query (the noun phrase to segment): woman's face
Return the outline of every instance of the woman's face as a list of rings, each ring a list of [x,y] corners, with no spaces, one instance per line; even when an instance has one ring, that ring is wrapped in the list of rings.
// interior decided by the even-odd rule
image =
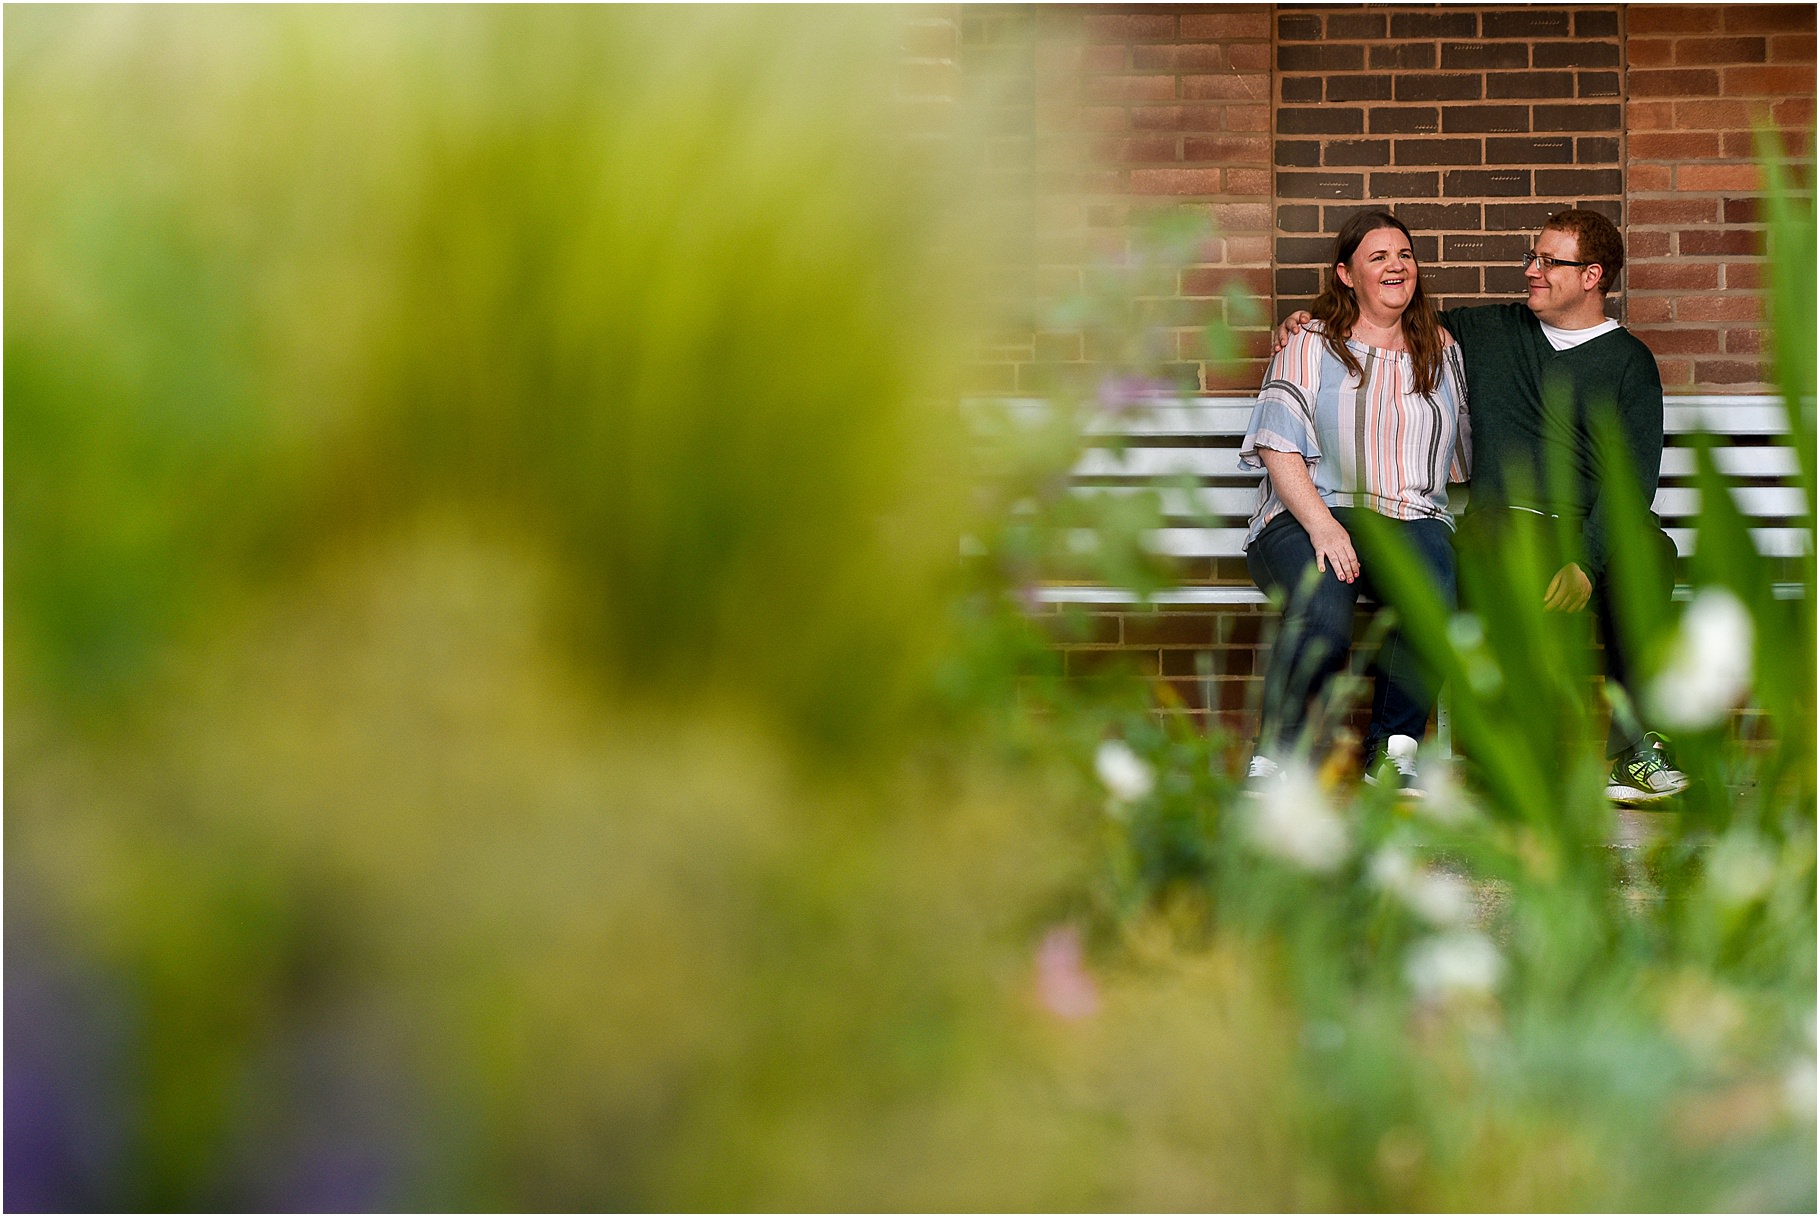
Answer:
[[[1367,233],[1348,260],[1337,265],[1336,272],[1343,283],[1352,288],[1359,300],[1361,309],[1365,314],[1400,315],[1408,307],[1417,283],[1418,269],[1409,238],[1395,227],[1382,227]]]

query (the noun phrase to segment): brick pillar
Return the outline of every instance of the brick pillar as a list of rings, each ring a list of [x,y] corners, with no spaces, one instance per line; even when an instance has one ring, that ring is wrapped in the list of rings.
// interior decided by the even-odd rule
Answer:
[[[961,91],[960,44],[960,4],[907,5],[898,10],[899,58],[896,95],[906,130],[914,136],[944,136],[953,132]]]
[[[1753,128],[1773,129],[1789,154],[1812,156],[1805,137],[1814,120],[1816,16],[1812,5],[1638,5],[1627,10],[1629,79],[1628,130],[1630,324],[1656,353],[1667,389],[1753,392],[1770,388],[1764,295],[1765,261]]]
[[[1004,282],[1027,289],[1036,306],[1032,331],[990,335],[972,377],[976,391],[1041,391],[1061,375],[1086,373],[1117,354],[1096,348],[1091,333],[1050,323],[1050,307],[1084,289],[1090,268],[1128,252],[1135,232],[1159,212],[1189,212],[1211,221],[1216,233],[1170,281],[1137,284],[1131,296],[1134,316],[1162,342],[1162,358],[1178,387],[1189,392],[1255,388],[1264,371],[1270,286],[1270,17],[1265,5],[976,5],[963,8],[962,54],[969,101],[989,122],[989,150],[1002,186],[1021,180],[1026,223],[1015,239],[1022,269]],[[1223,289],[1236,282],[1253,297],[1257,321],[1245,338],[1248,357],[1232,368],[1210,363],[1204,338],[1208,324],[1229,320]]]
[[[1302,307],[1316,293],[1333,234],[1348,216],[1365,207],[1385,206],[1411,227],[1428,291],[1442,307],[1513,298],[1523,289],[1518,259],[1546,215],[1569,205],[1593,208],[1622,223],[1621,27],[1617,7],[1317,7],[1276,10],[1276,286],[1278,316]]]

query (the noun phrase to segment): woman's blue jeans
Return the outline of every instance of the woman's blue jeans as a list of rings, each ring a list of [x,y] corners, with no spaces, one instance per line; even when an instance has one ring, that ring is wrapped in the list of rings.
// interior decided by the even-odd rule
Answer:
[[[1354,619],[1362,596],[1390,605],[1387,592],[1374,581],[1371,543],[1353,524],[1366,509],[1336,508],[1333,514],[1351,535],[1360,560],[1360,576],[1348,585],[1331,571],[1315,572],[1315,554],[1305,529],[1286,511],[1271,521],[1246,550],[1247,566],[1255,582],[1265,593],[1282,595],[1285,607],[1281,627],[1267,659],[1263,711],[1258,750],[1266,755],[1285,756],[1295,748],[1307,722],[1310,705],[1323,695],[1347,663],[1352,644]],[[1371,668],[1374,689],[1364,755],[1371,758],[1391,735],[1423,736],[1439,690],[1439,676],[1405,637],[1401,624],[1393,624],[1385,635]],[[1380,516],[1376,521],[1392,530],[1430,573],[1444,606],[1451,612],[1457,603],[1454,555],[1448,523],[1435,519],[1400,521]]]

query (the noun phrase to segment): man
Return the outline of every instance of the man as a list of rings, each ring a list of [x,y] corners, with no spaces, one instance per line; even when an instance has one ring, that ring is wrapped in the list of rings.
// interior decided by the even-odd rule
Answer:
[[[1663,397],[1657,363],[1646,345],[1604,313],[1606,296],[1624,263],[1622,238],[1613,223],[1596,212],[1571,208],[1550,217],[1524,260],[1527,301],[1444,311],[1441,319],[1463,346],[1475,451],[1469,504],[1456,533],[1462,597],[1469,607],[1488,609],[1538,590],[1508,587],[1504,554],[1521,537],[1554,554],[1559,566],[1540,595],[1546,609],[1572,613],[1592,605],[1605,639],[1607,683],[1629,691],[1636,658],[1633,624],[1641,618],[1665,619],[1673,582],[1674,543],[1655,527],[1656,561],[1635,563],[1644,577],[1628,580],[1621,594],[1645,599],[1616,612],[1611,539],[1614,516],[1627,508],[1650,524],[1662,453]],[[1639,723],[1628,696],[1615,696],[1606,753],[1612,764],[1606,793],[1616,802],[1635,805],[1659,802],[1686,788],[1687,778],[1668,763],[1659,739]],[[1628,468],[1607,467],[1605,437],[1617,438]],[[1308,314],[1298,312],[1279,331],[1279,338],[1298,328]]]

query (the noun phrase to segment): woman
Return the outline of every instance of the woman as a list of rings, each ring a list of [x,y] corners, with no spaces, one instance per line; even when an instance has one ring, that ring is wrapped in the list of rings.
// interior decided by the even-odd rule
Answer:
[[[1356,215],[1341,228],[1310,321],[1272,360],[1241,450],[1241,465],[1266,471],[1246,542],[1247,566],[1260,589],[1284,599],[1284,623],[1268,659],[1262,729],[1248,777],[1255,782],[1274,777],[1290,752],[1313,744],[1303,739],[1309,708],[1347,663],[1360,594],[1384,601],[1371,559],[1370,536],[1354,539],[1361,515],[1375,514],[1426,567],[1447,607],[1456,601],[1447,483],[1465,479],[1471,460],[1464,373],[1459,351],[1425,298],[1408,228],[1386,211]],[[1415,751],[1435,701],[1439,683],[1395,625],[1376,656],[1371,720],[1365,747],[1367,781],[1389,780],[1414,795]]]

